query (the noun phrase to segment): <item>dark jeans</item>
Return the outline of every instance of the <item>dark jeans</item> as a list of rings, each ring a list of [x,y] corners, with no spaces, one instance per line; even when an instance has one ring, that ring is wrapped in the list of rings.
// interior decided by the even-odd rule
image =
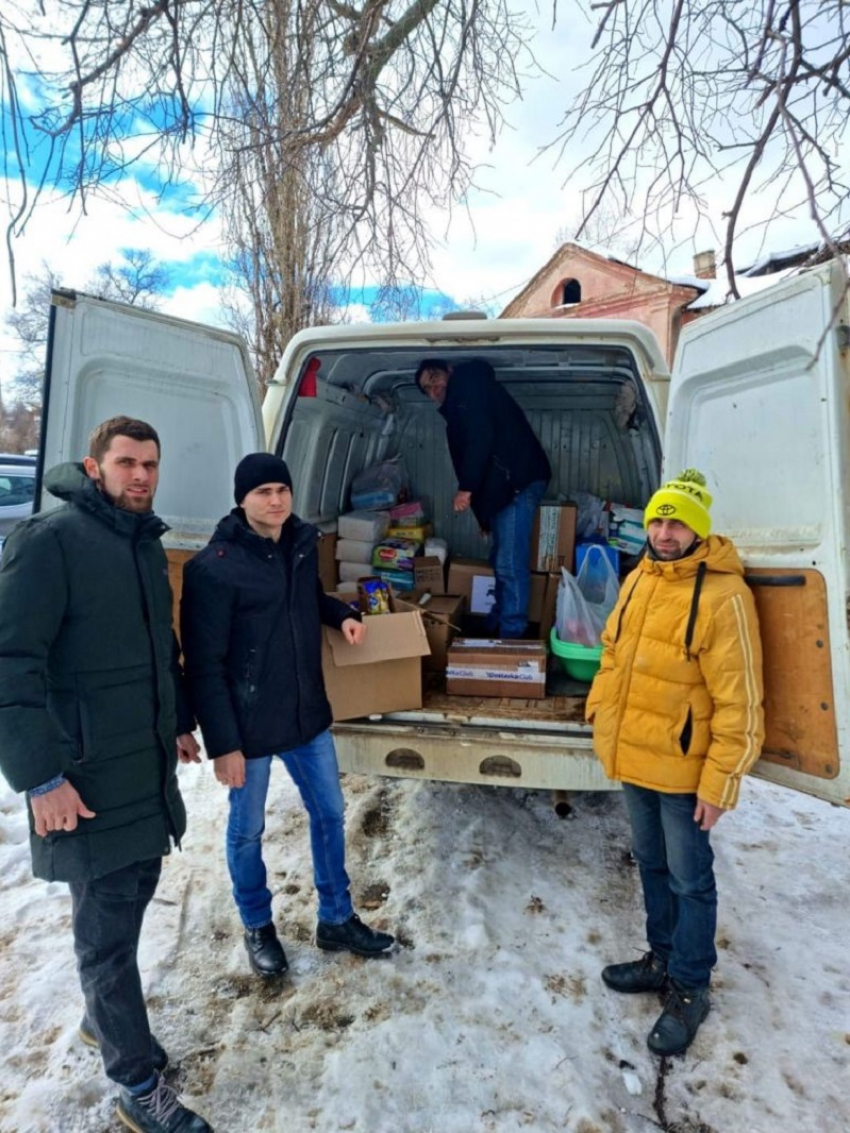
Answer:
[[[547,487],[547,481],[536,481],[518,493],[513,500],[495,516],[492,523],[490,561],[495,577],[495,605],[488,616],[488,627],[501,638],[521,638],[526,631],[530,586],[530,567],[531,539],[534,516]]]
[[[137,1086],[152,1076],[151,1035],[137,962],[137,949],[145,910],[155,892],[161,871],[161,859],[157,858],[135,864],[92,881],[70,884],[75,951],[88,1020],[98,1040],[106,1074],[110,1079],[123,1086]]]
[[[623,789],[632,828],[633,852],[640,870],[646,913],[647,941],[654,954],[666,960],[670,976],[687,988],[707,988],[717,957],[715,948],[717,897],[713,868],[714,857],[707,831],[702,831],[693,819],[697,799],[695,794],[666,794],[624,783]]]
[[[318,895],[318,919],[324,923],[341,924],[351,917],[353,910],[345,861],[344,802],[333,738],[327,729],[309,742],[279,755],[299,791],[308,814],[315,885]],[[230,812],[226,836],[226,854],[233,887],[233,894],[244,925],[249,929],[262,927],[272,921],[272,895],[267,883],[267,873],[262,854],[266,803],[273,756],[246,759],[245,786],[229,792]]]

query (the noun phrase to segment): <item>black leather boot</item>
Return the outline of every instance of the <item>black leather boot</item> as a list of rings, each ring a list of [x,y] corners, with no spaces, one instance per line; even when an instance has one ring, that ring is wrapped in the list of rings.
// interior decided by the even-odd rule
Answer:
[[[274,924],[270,923],[259,928],[245,930],[244,941],[250,964],[254,972],[264,978],[269,978],[281,975],[288,970],[288,962],[283,948],[278,940]]]

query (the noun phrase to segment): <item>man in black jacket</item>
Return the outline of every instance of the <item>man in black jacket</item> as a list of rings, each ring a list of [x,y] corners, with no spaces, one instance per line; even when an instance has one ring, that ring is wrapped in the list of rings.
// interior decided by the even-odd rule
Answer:
[[[235,899],[244,927],[244,940],[252,970],[264,978],[282,975],[289,967],[272,919],[272,898],[261,851],[272,757],[279,756],[299,790],[309,817],[314,876],[319,902],[316,942],[319,948],[371,956],[387,951],[394,939],[363,924],[353,910],[345,866],[344,805],[321,666],[321,624],[339,629],[352,645],[361,643],[366,631],[358,613],[323,592],[318,576],[317,529],[292,514],[292,482],[286,462],[269,453],[246,456],[235,469],[235,509],[220,522],[209,545],[186,565],[181,608],[181,633],[191,696],[217,780],[230,788],[226,853]]]
[[[86,1008],[79,1037],[100,1049],[107,1075],[121,1087],[117,1111],[122,1123],[142,1133],[212,1133],[208,1123],[181,1104],[160,1073],[169,1059],[151,1034],[136,956],[144,912],[156,889],[163,857],[185,832],[185,811],[176,780],[176,762],[200,761],[191,718],[181,702],[166,557],[159,538],[168,527],[151,511],[159,474],[160,446],[155,430],[144,422],[118,416],[95,428],[84,463],[59,465],[45,477],[45,487],[66,504],[20,523],[7,539],[0,569],[0,766],[13,789],[28,793],[34,875],[70,884],[75,949]]]
[[[495,605],[488,618],[491,630],[503,638],[520,638],[526,632],[530,582],[530,545],[534,515],[551,477],[550,462],[519,405],[496,380],[492,367],[482,360],[468,360],[455,366],[441,359],[432,358],[421,361],[416,373],[417,386],[436,404],[446,421],[449,452],[458,481],[458,488],[453,503],[455,513],[471,509],[483,531],[491,534],[490,562],[495,576]]]

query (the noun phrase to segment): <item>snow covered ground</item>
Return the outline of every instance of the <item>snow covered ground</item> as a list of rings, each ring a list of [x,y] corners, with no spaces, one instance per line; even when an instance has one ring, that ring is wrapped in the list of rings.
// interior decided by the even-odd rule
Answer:
[[[721,900],[714,1007],[688,1054],[662,1063],[650,1054],[644,1040],[661,1006],[656,996],[619,997],[602,986],[598,972],[606,962],[637,957],[644,946],[639,878],[628,857],[627,821],[618,794],[577,795],[572,819],[558,820],[545,793],[347,777],[349,863],[357,905],[365,918],[398,934],[399,948],[389,960],[322,954],[313,947],[314,907],[305,819],[282,767],[273,778],[267,844],[279,928],[291,961],[291,979],[268,985],[249,974],[220,849],[226,797],[205,765],[180,769],[191,822],[183,850],[167,859],[164,878],[147,918],[141,960],[154,1028],[172,1056],[171,1078],[220,1133],[351,1131],[358,1133],[493,1133],[519,1129],[583,1133],[845,1133],[850,1127],[850,972],[848,968],[850,812],[754,780],[745,785],[740,810],[722,820],[714,835]],[[4,1133],[105,1133],[120,1128],[98,1057],[75,1038],[82,1007],[72,954],[67,887],[32,881],[22,801],[0,787],[0,1130]]]

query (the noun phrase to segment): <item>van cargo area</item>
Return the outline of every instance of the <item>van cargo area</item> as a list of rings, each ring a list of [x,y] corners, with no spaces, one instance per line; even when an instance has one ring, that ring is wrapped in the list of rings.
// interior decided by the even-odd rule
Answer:
[[[423,356],[436,356],[456,365],[467,358],[485,359],[494,369],[497,379],[521,406],[548,455],[553,472],[546,499],[570,501],[580,492],[640,509],[658,485],[662,452],[656,417],[633,349],[608,344],[512,345],[490,343],[461,348],[443,343],[428,350],[404,348],[319,350],[305,354],[284,399],[272,386],[264,407],[266,429],[284,438],[282,454],[294,471],[296,512],[321,526],[348,509],[350,485],[356,474],[382,460],[402,459],[412,500],[424,500],[434,536],[446,540],[451,558],[487,559],[489,544],[470,511],[457,515],[451,507],[457,486],[446,443],[444,420],[435,406],[416,386],[414,375]],[[556,658],[549,658],[545,698],[446,695],[444,675],[425,671],[422,709],[389,713],[379,720],[337,723],[341,761],[348,769],[464,781],[517,782],[536,787],[609,788],[590,750],[590,731],[584,723],[584,702],[589,684],[569,678]],[[465,617],[463,632],[484,637],[483,620]],[[371,741],[380,735],[380,768]],[[621,568],[624,574],[635,561],[624,557]],[[571,758],[565,759],[564,740],[569,737]]]

